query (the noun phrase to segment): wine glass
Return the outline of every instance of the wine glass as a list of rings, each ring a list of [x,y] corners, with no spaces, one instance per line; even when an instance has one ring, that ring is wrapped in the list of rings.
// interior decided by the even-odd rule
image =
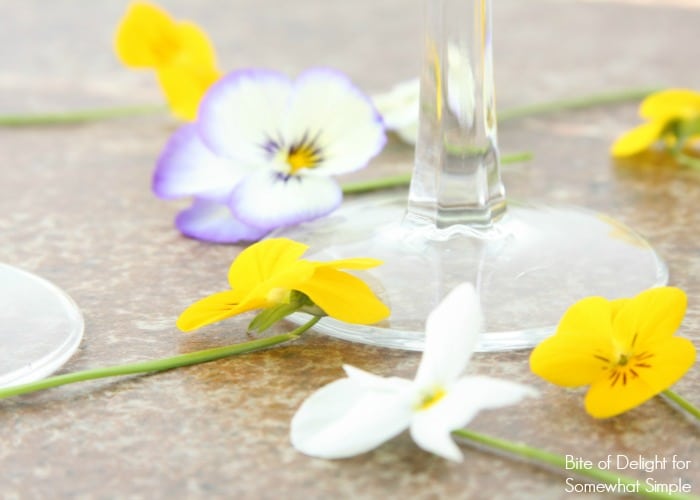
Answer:
[[[35,275],[0,262],[0,387],[17,385],[41,379],[54,371],[69,359],[80,343],[84,329],[84,321],[81,313],[73,301],[61,290],[54,285]]]
[[[574,302],[586,296],[625,297],[668,282],[667,265],[641,236],[608,216],[581,208],[545,206],[537,203],[519,203],[508,199],[500,176],[492,59],[492,21],[490,0],[426,0],[424,51],[421,79],[419,132],[408,201],[395,195],[373,195],[345,204],[329,217],[274,233],[310,244],[311,258],[320,260],[361,256],[380,258],[385,264],[363,275],[392,309],[391,317],[382,324],[370,326],[352,325],[326,318],[316,326],[322,332],[348,340],[390,347],[419,350],[423,347],[423,327],[427,315],[450,289],[467,280],[476,285],[485,315],[485,330],[477,349],[484,351],[530,347],[552,333],[563,312]],[[292,320],[304,321],[299,314]]]

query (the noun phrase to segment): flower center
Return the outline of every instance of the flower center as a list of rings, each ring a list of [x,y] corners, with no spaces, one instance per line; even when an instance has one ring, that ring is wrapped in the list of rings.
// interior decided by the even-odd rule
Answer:
[[[290,146],[287,152],[286,161],[290,168],[290,174],[295,174],[300,170],[306,168],[314,168],[321,160],[320,148],[316,147],[312,140],[307,140],[305,135],[302,140]]]
[[[287,167],[285,173],[287,177],[296,174],[303,169],[313,168],[323,161],[322,149],[317,145],[318,135],[312,136],[306,131],[300,139],[288,146],[285,145],[281,137],[276,140],[270,139],[262,146],[264,150],[268,152],[284,165]]]
[[[621,353],[616,361],[605,359],[608,363],[609,376],[608,377],[611,387],[615,387],[619,383],[625,387],[629,381],[638,378],[643,370],[652,368],[651,359],[655,356],[647,351],[636,354]],[[603,359],[601,356],[599,359]]]
[[[426,410],[435,404],[439,401],[446,395],[446,391],[442,388],[438,388],[434,390],[427,393],[423,394],[416,407],[417,410]]]

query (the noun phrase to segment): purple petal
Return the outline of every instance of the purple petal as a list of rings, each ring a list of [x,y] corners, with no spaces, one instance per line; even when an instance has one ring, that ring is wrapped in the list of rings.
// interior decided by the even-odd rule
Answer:
[[[246,164],[256,164],[268,158],[270,141],[281,141],[290,98],[292,90],[292,81],[280,72],[260,69],[247,69],[233,72],[224,77],[211,87],[201,103],[198,121],[199,132],[207,145],[219,154]]]
[[[268,230],[294,225],[326,215],[338,207],[342,200],[342,192],[337,183],[327,177],[309,176],[287,176],[278,172],[266,171],[247,176],[233,191],[229,205],[236,218],[248,224]]]
[[[266,235],[268,231],[266,230],[247,225],[235,219],[226,205],[208,200],[196,198],[192,206],[182,211],[177,215],[175,223],[177,227],[183,235],[200,240],[218,243],[235,243],[245,241],[257,241]]]
[[[232,190],[246,170],[239,168],[229,161],[216,155],[204,145],[197,133],[195,125],[186,125],[175,132],[172,136],[158,159],[152,186],[153,191],[159,198],[170,199],[188,196],[194,196],[223,202],[229,197]]]

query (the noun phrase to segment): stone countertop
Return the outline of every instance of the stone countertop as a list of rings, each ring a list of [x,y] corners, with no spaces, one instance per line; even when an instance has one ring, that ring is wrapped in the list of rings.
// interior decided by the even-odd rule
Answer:
[[[288,444],[289,421],[303,399],[318,387],[341,376],[341,364],[348,363],[379,374],[412,377],[419,357],[416,353],[369,347],[314,334],[274,349],[164,373],[82,383],[0,402],[0,495],[4,498],[256,498],[567,498],[565,476],[463,445],[465,463],[453,464],[419,450],[406,433],[368,454],[340,461],[310,460]],[[35,272],[67,290],[84,312],[87,330],[80,348],[60,372],[150,359],[243,341],[248,317],[235,318],[190,335],[174,327],[175,317],[192,301],[226,286],[226,270],[241,246],[211,245],[180,237],[171,222],[181,203],[159,201],[149,192],[154,160],[177,123],[165,115],[155,115],[80,125],[0,129],[0,261]],[[580,2],[561,0],[495,1],[497,87],[500,107],[507,107],[630,87],[700,87],[697,65],[698,2]],[[499,131],[502,151],[532,150],[536,161],[503,169],[511,196],[587,206],[610,214],[646,236],[669,264],[672,284],[687,290],[690,305],[680,333],[700,343],[700,174],[650,159],[635,165],[614,165],[606,150],[617,135],[637,123],[635,103],[537,117],[504,124]],[[272,1],[235,0],[227,2],[170,0],[161,2],[175,17],[192,19],[209,31],[224,69],[261,65],[294,74],[309,66],[330,65],[347,72],[362,88],[374,93],[417,74],[421,7],[419,0],[357,0],[347,3],[318,0]],[[0,1],[0,113],[49,111],[162,102],[152,74],[122,69],[111,51],[112,35],[126,1]],[[620,417],[596,422],[582,410],[583,391],[551,387],[528,372],[528,351],[475,355],[470,371],[513,379],[538,387],[541,396],[500,412],[480,414],[470,428],[596,461],[615,453],[631,457],[677,456],[692,462],[689,470],[626,471],[640,479],[693,482],[693,491],[700,495],[700,441],[697,428],[658,397]],[[412,149],[394,141],[358,179],[411,169]],[[689,399],[700,404],[700,373],[695,366],[675,388]]]

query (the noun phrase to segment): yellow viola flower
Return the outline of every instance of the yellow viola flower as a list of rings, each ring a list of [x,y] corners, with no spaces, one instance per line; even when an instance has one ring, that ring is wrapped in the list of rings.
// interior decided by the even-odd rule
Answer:
[[[530,367],[535,374],[554,384],[566,387],[590,386],[585,399],[585,409],[595,418],[606,418],[620,414],[639,405],[668,388],[683,376],[695,361],[696,351],[691,341],[674,335],[684,317],[687,301],[685,293],[678,288],[663,287],[646,290],[633,298],[610,301],[601,297],[587,297],[569,308],[562,318],[554,335],[546,339],[533,350],[530,357]]]
[[[134,2],[129,7],[125,16],[118,26],[115,41],[115,49],[118,57],[126,66],[134,68],[151,68],[155,70],[161,87],[175,116],[190,121],[196,118],[199,102],[211,85],[220,78],[221,74],[217,67],[214,49],[206,34],[196,25],[187,21],[175,21],[163,10],[157,6],[146,2]]]
[[[380,265],[381,261],[369,258],[356,258],[323,262],[301,259],[308,246],[285,238],[274,238],[259,242],[243,250],[231,265],[228,276],[231,290],[216,293],[193,304],[182,313],[176,325],[185,332],[252,310],[271,308],[289,303],[294,300],[297,293],[303,294],[304,299],[299,305],[311,304],[320,309],[319,313],[350,323],[369,324],[384,320],[389,314],[389,309],[377,298],[368,285],[358,278],[340,269],[366,269]],[[299,308],[293,307],[287,314]]]
[[[674,147],[682,144],[691,137],[700,135],[700,93],[686,89],[669,89],[649,95],[642,103],[639,110],[639,115],[647,121],[619,137],[611,147],[611,155],[619,158],[632,156],[647,150],[660,141],[665,142],[667,146]]]

